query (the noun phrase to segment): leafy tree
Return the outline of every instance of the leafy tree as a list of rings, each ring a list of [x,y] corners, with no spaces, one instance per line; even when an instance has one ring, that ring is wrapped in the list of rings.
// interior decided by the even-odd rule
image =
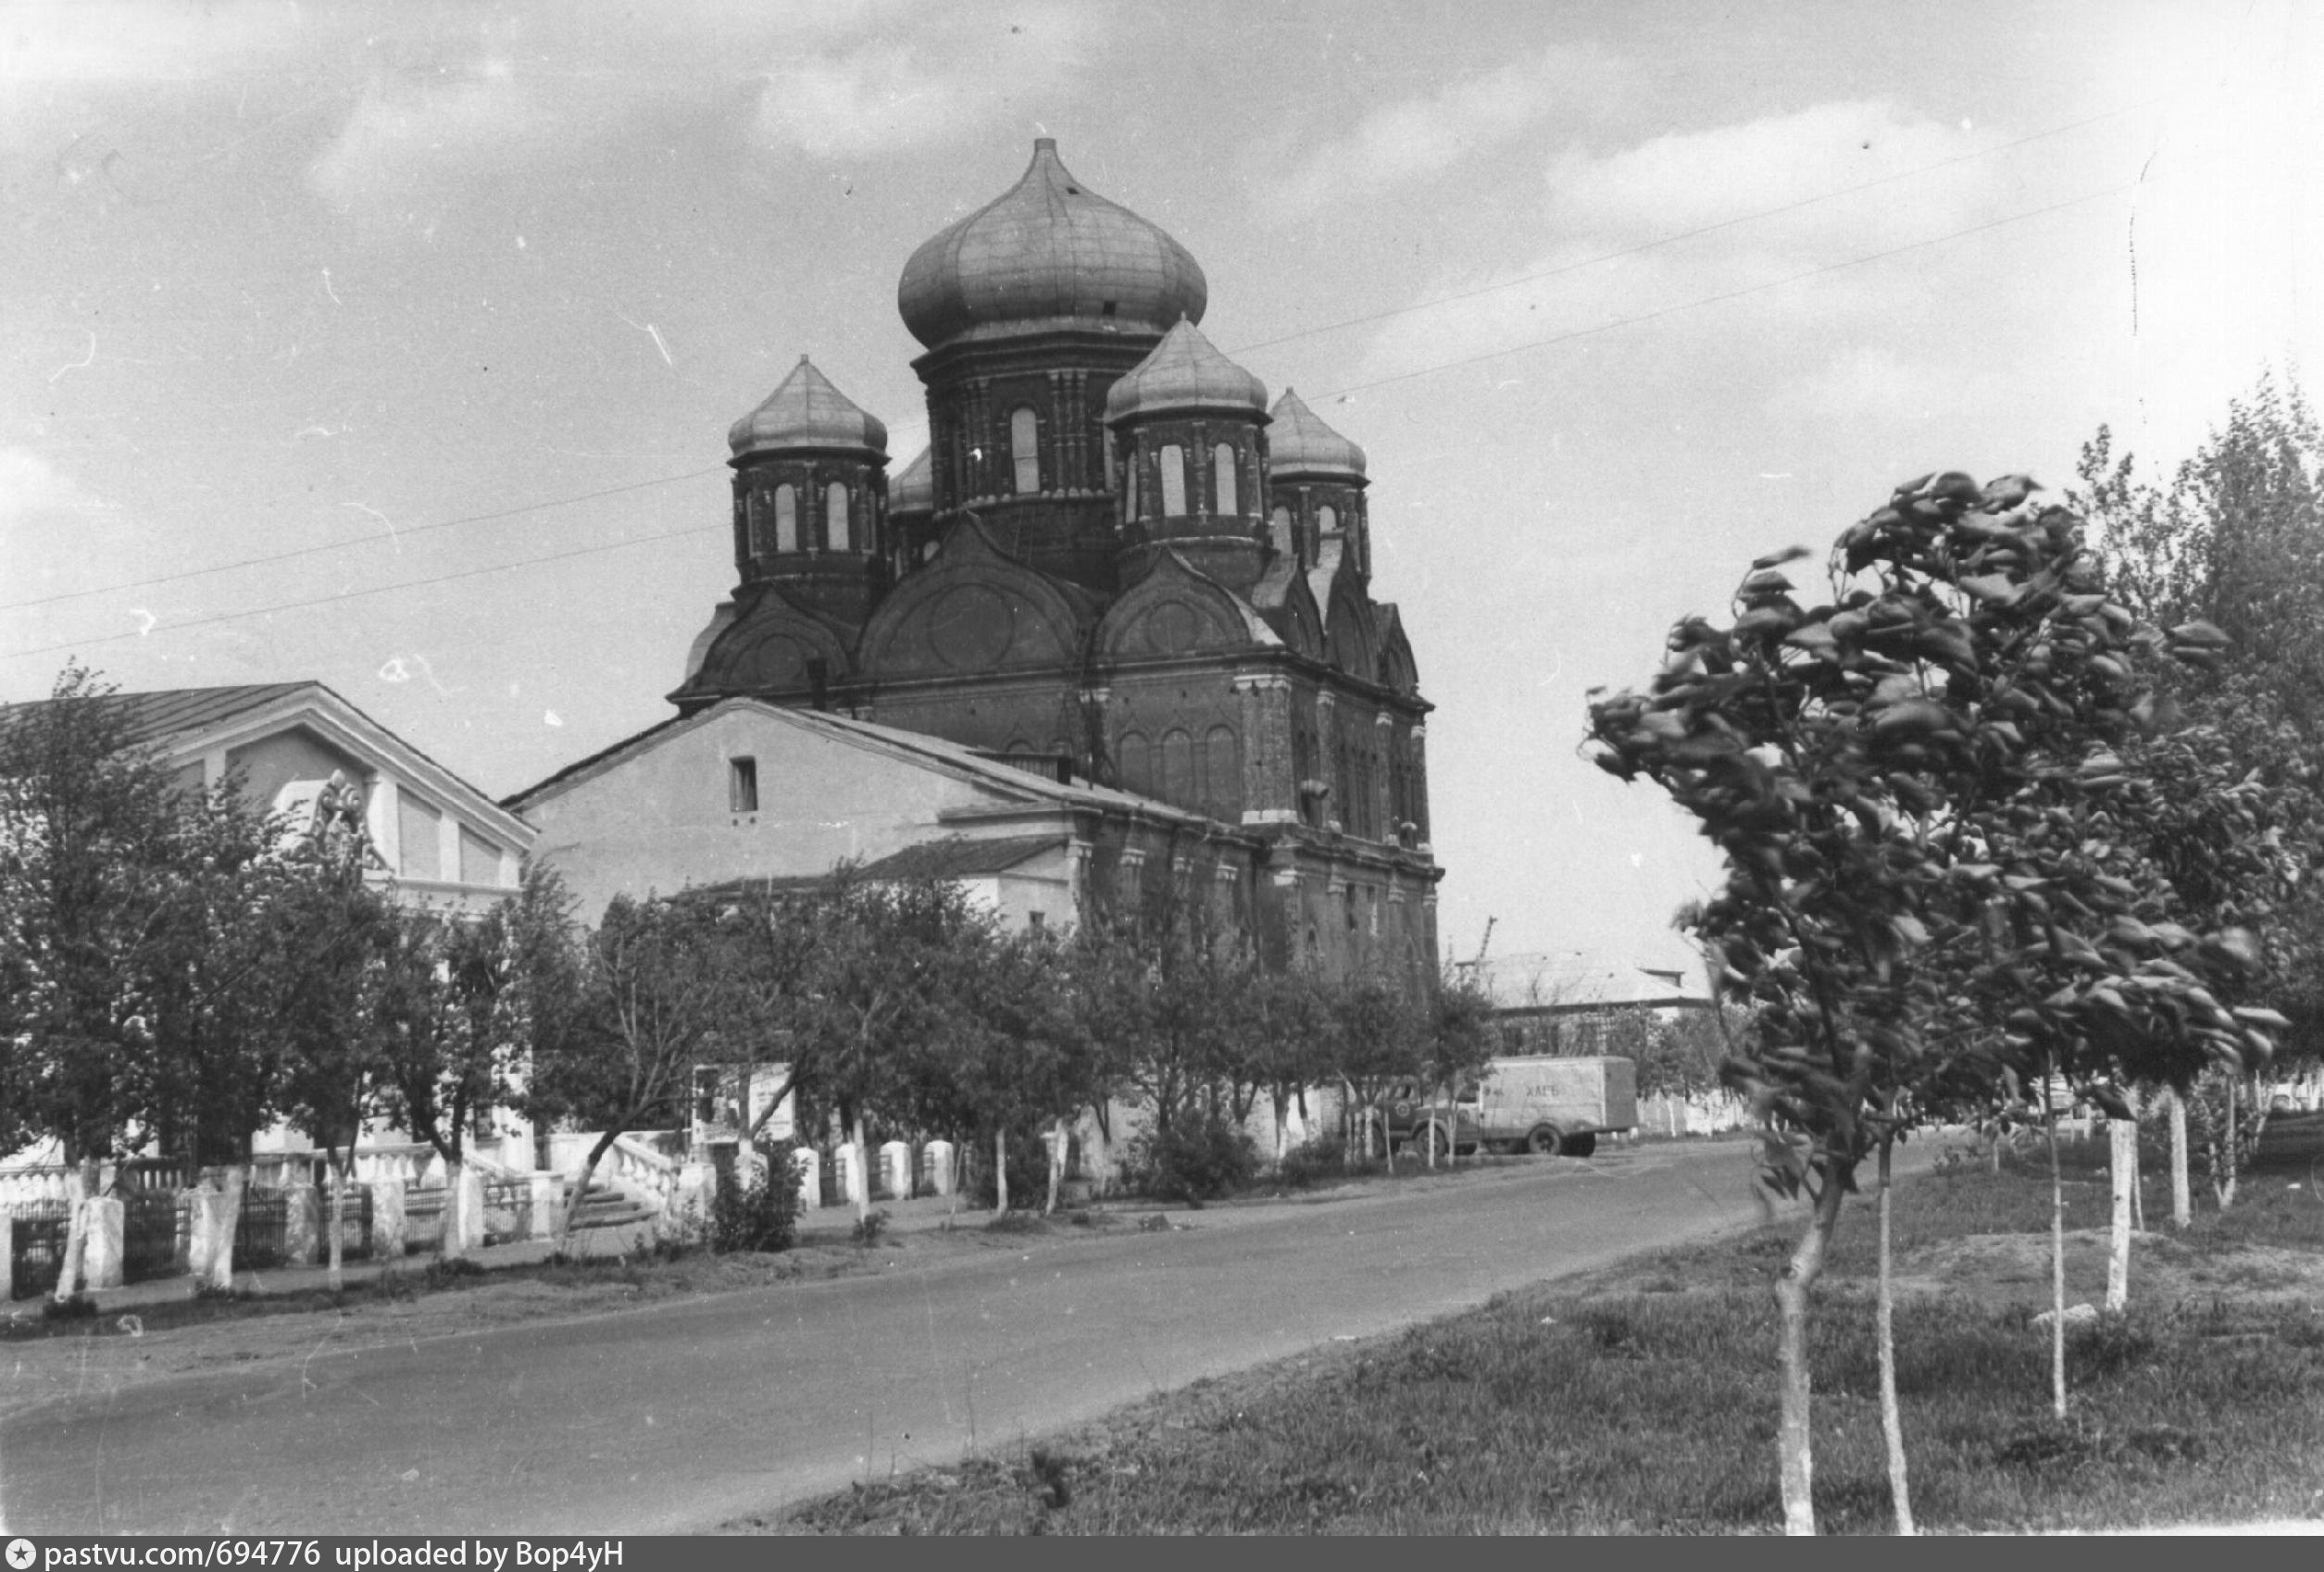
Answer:
[[[538,1104],[547,1110],[561,1106],[556,1076],[573,1056],[567,1049],[584,1031],[578,1014],[584,992],[571,952],[570,901],[552,872],[532,869],[519,891],[479,917],[431,909],[397,907],[378,943],[371,1008],[380,1049],[381,1108],[407,1132],[431,1146],[444,1165],[455,1210],[444,1233],[446,1252],[459,1249],[457,1204],[465,1171],[468,1131],[491,1109]],[[546,1074],[551,1091],[528,1079]]]
[[[569,1247],[573,1225],[596,1167],[618,1139],[651,1117],[665,1117],[687,1094],[696,1066],[718,1061],[736,1025],[732,987],[736,927],[705,904],[616,897],[582,944],[571,994],[579,1003],[548,1030],[533,1034],[524,1101],[539,1118],[563,1120],[598,1131],[559,1224],[559,1247]],[[511,983],[540,975],[542,966],[524,967],[522,948],[508,932],[497,945],[475,947],[505,964]],[[537,953],[555,956],[555,948],[544,944]]]
[[[2255,808],[2265,811],[2267,832],[2288,866],[2311,870],[2324,849],[2324,817],[2316,763],[2324,737],[2324,435],[2297,387],[2264,376],[2249,396],[2230,403],[2225,423],[2165,480],[2146,480],[2104,427],[2082,453],[2076,498],[2099,530],[2115,585],[2134,609],[2158,624],[2208,621],[2225,635],[2213,658],[2164,675],[2163,702],[2185,713],[2199,751],[2183,764],[2145,831],[2152,851],[2190,908],[2209,916],[2205,926],[2244,926],[2256,934],[2263,966],[2250,993],[2288,1018],[2281,1047],[2288,1057],[2311,1062],[2324,1050],[2324,895],[2308,880],[2285,894],[2279,880],[2252,888],[2218,861],[2218,849],[2243,833]],[[2213,1079],[2201,1094],[2225,1140],[2210,1143],[2221,1204],[2232,1201],[2239,1154],[2255,1144],[2266,1117],[2265,1100]],[[2175,1172],[2185,1169],[2187,1102],[2174,1093],[2170,1113]]]
[[[305,875],[286,884],[270,912],[279,967],[267,997],[282,1040],[285,1063],[280,1090],[281,1110],[291,1122],[324,1151],[332,1179],[328,1264],[332,1291],[343,1287],[344,1208],[355,1148],[365,1128],[385,1106],[391,1070],[379,1009],[397,919],[389,892],[366,880],[364,850],[360,842],[330,843],[311,838],[294,856]]]
[[[859,1156],[867,1154],[867,1113],[891,1104],[901,1111],[913,1103],[912,1066],[928,1046],[948,1042],[961,1023],[956,1013],[964,967],[989,952],[993,925],[956,885],[939,880],[861,882],[843,877],[818,909],[819,932],[811,953],[790,1038],[818,1068],[818,1090],[849,1128]],[[868,1215],[868,1198],[858,1195],[858,1222]]]
[[[152,1050],[152,1001],[142,992],[164,904],[174,782],[156,758],[131,746],[125,711],[90,671],[74,664],[59,674],[47,703],[0,712],[0,1041],[7,1050],[0,1132],[12,1145],[44,1135],[58,1140],[65,1162],[81,1166],[81,1201],[74,1212],[60,1298],[76,1291],[85,1201],[95,1192],[96,1165],[150,1129],[153,1110],[139,1095],[149,1085],[143,1072]]]
[[[1726,1074],[1762,1110],[1764,1176],[1777,1191],[1810,1203],[1801,1237],[1777,1279],[1782,1409],[1777,1441],[1787,1528],[1813,1532],[1807,1335],[1812,1292],[1856,1168],[1907,1128],[1913,1109],[2018,1077],[2117,1073],[2182,1083],[2209,1059],[2265,1053],[2264,1020],[2238,1018],[2204,982],[2240,965],[2234,935],[2202,936],[2171,919],[2165,884],[2122,827],[2152,791],[2121,758],[2152,712],[2141,669],[2165,646],[2200,658],[2218,638],[2206,627],[2157,633],[2109,598],[2072,513],[2031,504],[2032,483],[2014,476],[1984,487],[1950,472],[1910,482],[1836,544],[1830,603],[1804,608],[1778,555],[1754,563],[1728,627],[1690,617],[1670,634],[1670,657],[1650,691],[1593,700],[1589,720],[1601,765],[1626,780],[1644,777],[1668,791],[1726,855],[1724,890],[1684,919],[1718,957],[1720,992],[1755,1009],[1755,1024]],[[1883,1391],[1900,1526],[1909,1527],[1885,1293],[1881,1296]]]

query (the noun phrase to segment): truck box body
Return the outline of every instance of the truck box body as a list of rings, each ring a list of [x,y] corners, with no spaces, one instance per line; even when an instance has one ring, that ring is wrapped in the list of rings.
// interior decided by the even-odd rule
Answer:
[[[1559,1057],[1527,1056],[1493,1059],[1481,1079],[1473,1105],[1465,1092],[1461,1100],[1464,1119],[1474,1117],[1480,1138],[1488,1142],[1519,1142],[1539,1126],[1553,1125],[1564,1135],[1627,1130],[1637,1124],[1634,1062],[1622,1056]]]

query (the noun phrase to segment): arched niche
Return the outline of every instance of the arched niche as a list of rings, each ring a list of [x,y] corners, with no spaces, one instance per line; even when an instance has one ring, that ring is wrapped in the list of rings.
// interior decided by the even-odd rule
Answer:
[[[688,688],[725,693],[770,692],[804,688],[810,684],[809,661],[822,660],[829,680],[842,679],[852,667],[844,641],[837,630],[774,589],[769,591],[713,642]]]
[[[973,516],[965,516],[949,529],[934,558],[905,580],[888,595],[865,628],[860,645],[862,669],[874,680],[1078,665],[1081,622],[1073,605],[1050,579],[1001,552]]]
[[[1099,625],[1096,646],[1106,658],[1168,657],[1214,650],[1247,648],[1255,643],[1276,642],[1270,633],[1263,640],[1254,636],[1254,623],[1264,632],[1255,612],[1216,582],[1191,567],[1175,551],[1164,551],[1145,576],[1113,604]]]

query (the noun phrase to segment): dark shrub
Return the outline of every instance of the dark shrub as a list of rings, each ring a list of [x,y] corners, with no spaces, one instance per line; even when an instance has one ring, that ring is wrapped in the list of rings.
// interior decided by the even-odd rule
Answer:
[[[1143,1132],[1131,1142],[1128,1162],[1139,1188],[1157,1198],[1181,1200],[1193,1205],[1224,1196],[1250,1185],[1257,1169],[1257,1154],[1252,1139],[1236,1124],[1210,1114],[1191,1112],[1181,1116],[1167,1129]]]
[[[728,1182],[719,1188],[712,1204],[708,1240],[715,1253],[756,1252],[779,1253],[790,1249],[794,1241],[801,1196],[800,1182],[789,1148],[758,1146],[759,1160],[749,1186]]]

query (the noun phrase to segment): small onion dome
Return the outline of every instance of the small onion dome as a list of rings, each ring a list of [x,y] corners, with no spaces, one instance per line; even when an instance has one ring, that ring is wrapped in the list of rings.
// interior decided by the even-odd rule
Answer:
[[[1322,421],[1292,389],[1286,388],[1271,412],[1272,421],[1268,432],[1268,471],[1274,477],[1303,475],[1364,480],[1367,462],[1363,450]]]
[[[1025,174],[1011,191],[924,243],[908,260],[898,287],[898,307],[909,331],[931,349],[970,331],[1062,319],[1121,323],[1159,331],[1186,316],[1199,320],[1206,303],[1206,281],[1193,256],[1163,230],[1089,190],[1060,163],[1053,139],[1042,138]]]
[[[889,492],[891,516],[925,514],[933,512],[935,499],[932,479],[932,448],[924,448],[891,483]]]
[[[1106,418],[1109,424],[1131,418],[1168,413],[1221,412],[1265,417],[1266,402],[1263,383],[1218,351],[1190,320],[1181,318],[1145,358],[1113,383],[1106,401]]]
[[[803,356],[793,371],[765,401],[730,429],[730,445],[735,455],[796,449],[856,450],[872,457],[885,457],[887,434],[884,424],[855,405]]]

